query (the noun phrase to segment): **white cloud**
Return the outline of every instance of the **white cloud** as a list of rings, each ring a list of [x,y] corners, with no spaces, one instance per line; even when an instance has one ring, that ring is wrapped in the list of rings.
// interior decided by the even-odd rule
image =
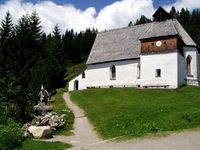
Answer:
[[[177,1],[173,4],[163,6],[168,12],[170,10],[172,6],[175,6],[176,9],[180,11],[182,8],[187,8],[191,11],[194,9],[200,8],[200,1],[198,0],[175,0]]]
[[[124,0],[122,1],[118,1],[108,6],[107,6],[101,10],[96,18],[96,24],[98,28],[98,29],[102,30],[105,29],[109,29],[118,27],[127,26],[128,24],[131,20],[135,21],[138,18],[143,14],[144,14],[148,17],[151,17],[151,15],[154,11],[153,6],[153,4],[151,0]]]
[[[15,22],[23,15],[27,13],[30,13],[36,10],[40,17],[42,22],[42,26],[44,27],[44,31],[48,33],[52,31],[55,25],[58,24],[61,29],[62,33],[63,32],[67,29],[75,28],[73,29],[77,31],[85,30],[86,27],[93,27],[94,25],[95,19],[94,14],[95,16],[96,12],[95,8],[91,7],[83,11],[79,9],[76,9],[73,5],[67,4],[69,5],[59,5],[54,3],[50,1],[44,1],[34,4],[30,2],[24,2],[21,0],[10,0],[3,3],[5,4],[0,5],[0,19],[4,19],[5,13],[9,10],[12,16],[14,22]]]
[[[6,12],[9,10],[13,18],[14,23],[23,15],[27,13],[30,13],[36,10],[40,17],[42,22],[42,26],[44,27],[44,31],[48,33],[51,32],[57,23],[60,27],[62,32],[65,32],[66,29],[70,29],[72,28],[76,31],[81,31],[87,28],[97,28],[101,31],[102,30],[116,28],[126,26],[128,25],[129,21],[134,21],[142,15],[142,14],[148,17],[151,17],[155,10],[153,7],[153,0],[123,0],[114,2],[114,3],[103,8],[97,13],[94,7],[90,7],[85,10],[81,10],[76,8],[71,4],[59,5],[49,0],[44,0],[34,4],[30,2],[25,2],[22,0],[7,0],[5,3],[0,5],[0,20],[4,18]],[[177,0],[174,5],[179,9],[183,7],[187,6],[190,10],[196,8],[200,8],[200,4],[199,0]],[[172,5],[166,5],[165,8],[170,9]]]
[[[6,12],[9,10],[15,23],[23,14],[30,13],[35,10],[36,10],[40,17],[42,21],[42,26],[44,27],[44,31],[48,33],[53,29],[57,23],[60,27],[63,33],[66,29],[70,29],[72,28],[76,31],[81,31],[87,28],[98,28],[98,30],[103,30],[108,29],[125,26],[132,20],[134,21],[137,18],[142,14],[144,14],[150,17],[150,14],[152,14],[153,10],[152,0],[124,0],[118,1],[112,4],[105,7],[98,13],[96,11],[94,7],[90,7],[85,10],[81,10],[76,8],[71,4],[59,5],[50,1],[42,1],[35,4],[29,2],[25,2],[22,0],[9,0],[0,5],[0,19],[4,18]]]

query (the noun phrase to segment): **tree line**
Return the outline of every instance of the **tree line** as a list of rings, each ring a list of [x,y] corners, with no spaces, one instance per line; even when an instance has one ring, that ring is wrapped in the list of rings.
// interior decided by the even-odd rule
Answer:
[[[42,30],[41,21],[36,12],[34,11],[31,15],[27,14],[21,17],[16,24],[13,24],[11,15],[7,11],[5,18],[1,21],[0,32],[0,108],[0,124],[8,118],[11,118],[21,122],[29,120],[33,105],[37,102],[37,95],[40,89],[41,83],[50,91],[57,89],[55,88],[65,87],[64,75],[67,73],[67,66],[82,62],[88,56],[94,41],[97,31],[94,29],[87,29],[83,32],[76,33],[72,30],[68,30],[62,35],[58,25],[56,25],[52,33],[47,35]]]

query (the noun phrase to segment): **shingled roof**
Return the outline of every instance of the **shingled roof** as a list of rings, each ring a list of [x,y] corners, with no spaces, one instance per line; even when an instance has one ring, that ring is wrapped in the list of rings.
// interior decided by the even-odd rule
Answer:
[[[176,19],[171,19],[165,21],[159,22],[145,23],[147,24],[138,25],[130,27],[117,29],[103,32],[99,32],[96,37],[95,41],[89,56],[86,64],[93,64],[106,62],[113,61],[131,59],[139,58],[140,57],[141,49],[141,44],[140,40],[143,39],[166,36],[177,35],[181,38],[186,45],[192,46],[196,46],[195,42],[194,42],[188,34]]]

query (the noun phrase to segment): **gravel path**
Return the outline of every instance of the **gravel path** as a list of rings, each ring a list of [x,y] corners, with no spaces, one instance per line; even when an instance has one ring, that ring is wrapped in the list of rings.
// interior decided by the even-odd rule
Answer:
[[[73,112],[75,116],[74,131],[73,129],[74,135],[68,137],[66,136],[54,136],[54,138],[47,141],[59,141],[71,144],[74,146],[70,149],[73,150],[200,150],[200,131],[190,131],[172,134],[166,137],[145,138],[141,139],[132,139],[124,141],[121,141],[117,142],[116,139],[121,137],[119,137],[112,139],[103,141],[99,138],[94,130],[94,128],[90,123],[85,115],[83,110],[81,109],[76,105],[69,99],[69,95],[68,93],[64,93],[63,98],[64,98],[67,105]]]
[[[88,149],[95,150],[200,150],[200,131],[196,131],[192,132],[189,132],[175,133],[169,136],[165,137],[150,138],[142,139],[135,139],[119,142],[113,142],[115,141],[99,144],[97,144],[89,147]]]

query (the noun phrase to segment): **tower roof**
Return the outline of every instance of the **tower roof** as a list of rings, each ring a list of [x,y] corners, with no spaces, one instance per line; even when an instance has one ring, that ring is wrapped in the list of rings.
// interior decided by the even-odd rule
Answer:
[[[153,15],[154,21],[164,21],[168,19],[172,19],[171,15],[161,7],[159,7]]]

